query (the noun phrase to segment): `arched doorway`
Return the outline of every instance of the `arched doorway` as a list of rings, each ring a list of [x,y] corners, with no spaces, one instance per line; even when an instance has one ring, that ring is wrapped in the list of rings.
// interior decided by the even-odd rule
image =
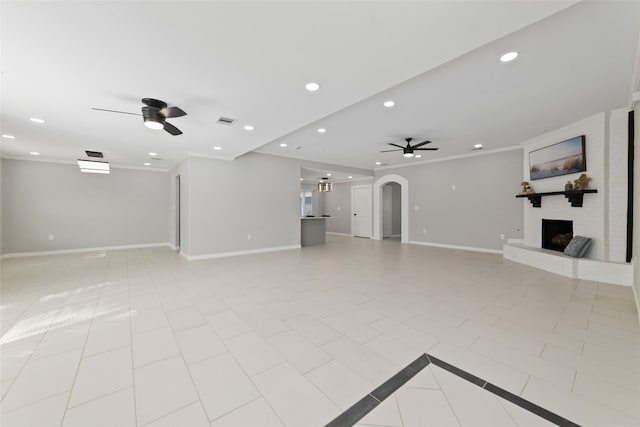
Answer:
[[[373,239],[377,240],[381,240],[383,235],[383,223],[382,219],[383,215],[383,208],[382,203],[383,197],[382,192],[385,185],[392,182],[399,184],[401,188],[401,243],[409,243],[409,236],[408,232],[409,226],[409,208],[408,185],[408,180],[400,175],[394,174],[390,174],[381,177],[374,182],[373,187]]]

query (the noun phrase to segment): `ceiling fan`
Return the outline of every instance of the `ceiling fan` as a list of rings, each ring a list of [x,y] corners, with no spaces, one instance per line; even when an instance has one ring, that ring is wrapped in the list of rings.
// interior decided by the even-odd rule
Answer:
[[[420,148],[424,145],[432,143],[428,140],[412,145],[410,144],[413,138],[405,138],[407,145],[404,147],[400,145],[393,143],[388,143],[388,145],[394,146],[400,148],[389,150],[384,150],[380,152],[403,151],[403,156],[409,158],[414,156],[414,151],[434,151],[440,148]]]
[[[163,101],[151,98],[144,98],[141,100],[144,105],[141,109],[142,114],[121,111],[98,108],[92,108],[93,110],[142,116],[146,127],[155,130],[163,129],[174,136],[182,134],[183,132],[165,120],[168,118],[172,118],[185,116],[187,113],[180,108],[175,106],[169,107],[167,103]]]

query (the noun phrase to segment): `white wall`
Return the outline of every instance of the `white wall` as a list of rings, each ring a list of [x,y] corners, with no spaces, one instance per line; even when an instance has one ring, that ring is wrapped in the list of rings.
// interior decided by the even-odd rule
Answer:
[[[232,161],[193,157],[189,158],[190,256],[194,257],[300,245],[300,164],[297,160],[255,153],[250,153]],[[247,238],[251,233],[251,241]]]
[[[607,184],[608,196],[608,212],[606,212],[607,219],[605,223],[608,238],[605,244],[605,250],[608,255],[608,260],[615,262],[626,262],[627,216],[628,192],[628,117],[629,109],[623,108],[611,112],[610,119],[608,149],[608,180]]]
[[[89,174],[81,173],[77,165],[2,159],[2,248],[3,254],[113,246],[164,243],[168,242],[169,204],[168,173],[113,168],[110,175]],[[54,240],[49,240],[49,234],[54,234]]]
[[[501,251],[503,242],[500,238],[500,234],[504,234],[506,238],[522,238],[522,203],[514,196],[518,192],[522,168],[522,152],[518,149],[443,161],[420,164],[408,167],[378,169],[375,174],[376,179],[388,174],[397,174],[409,180],[409,240],[420,243],[468,247]]]
[[[587,174],[592,180],[587,188],[598,189],[598,194],[584,194],[583,208],[571,207],[569,202],[562,196],[542,197],[541,208],[533,208],[527,199],[523,199],[524,211],[524,242],[526,246],[541,247],[541,222],[543,218],[550,219],[573,220],[574,234],[593,238],[593,244],[587,256],[595,260],[625,262],[626,228],[626,196],[627,192],[626,175],[626,134],[627,130],[626,109],[620,109],[610,113],[600,113],[564,127],[547,133],[523,143],[524,150],[523,179],[530,182],[535,192],[562,191],[566,182],[578,179],[579,173],[531,181],[529,175],[529,152],[580,135],[586,135],[586,152]]]
[[[636,108],[634,112],[634,176],[633,180],[634,184],[633,224],[633,241],[632,250],[633,254],[632,263],[634,266],[634,276],[633,287],[636,304],[636,308],[640,309],[640,111]]]

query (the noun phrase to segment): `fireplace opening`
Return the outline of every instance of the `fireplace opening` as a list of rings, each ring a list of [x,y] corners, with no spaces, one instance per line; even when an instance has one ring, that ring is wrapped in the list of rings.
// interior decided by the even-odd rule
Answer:
[[[573,236],[573,221],[542,219],[542,248],[564,252],[565,247],[569,244]]]

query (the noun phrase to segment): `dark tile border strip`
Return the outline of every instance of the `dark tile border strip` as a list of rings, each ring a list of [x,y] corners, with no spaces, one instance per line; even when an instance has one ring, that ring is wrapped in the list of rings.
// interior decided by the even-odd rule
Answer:
[[[324,427],[347,427],[355,424],[376,407],[385,399],[391,395],[423,369],[431,363],[516,405],[556,425],[563,427],[580,427],[579,425],[571,421],[497,386],[435,357],[425,353],[395,375],[337,417]]]
[[[366,396],[341,414],[324,427],[343,427],[352,426],[356,423],[381,403],[385,399],[393,393],[429,364],[429,360],[426,354],[423,354],[410,364]]]

